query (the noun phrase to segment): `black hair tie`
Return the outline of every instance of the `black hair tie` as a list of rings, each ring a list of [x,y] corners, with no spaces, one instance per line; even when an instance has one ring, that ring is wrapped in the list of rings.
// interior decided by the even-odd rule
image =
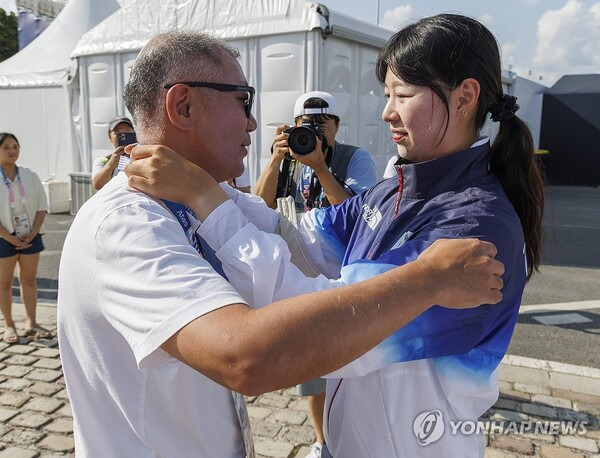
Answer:
[[[520,108],[516,102],[517,98],[514,96],[503,94],[496,105],[496,106],[491,109],[490,112],[492,116],[491,118],[493,122],[502,122],[510,120],[514,118],[515,114]]]

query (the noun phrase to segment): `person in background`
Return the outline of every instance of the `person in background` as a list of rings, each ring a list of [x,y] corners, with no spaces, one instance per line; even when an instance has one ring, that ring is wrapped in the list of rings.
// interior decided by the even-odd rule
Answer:
[[[5,323],[3,342],[11,344],[18,342],[19,338],[12,316],[12,285],[15,266],[19,265],[19,278],[21,298],[25,307],[26,321],[23,335],[35,338],[51,338],[51,332],[36,323],[37,291],[36,279],[40,255],[44,248],[40,231],[48,209],[46,197],[42,184],[36,173],[29,169],[16,164],[20,153],[20,145],[15,135],[4,132],[0,135],[0,171],[2,182],[0,186],[0,307]]]
[[[303,155],[296,154],[288,147],[288,125],[278,126],[272,148],[271,159],[257,180],[255,194],[261,197],[272,208],[276,208],[276,199],[280,197],[294,196],[298,213],[302,213],[312,208],[319,208],[341,203],[349,197],[368,189],[376,183],[376,167],[370,154],[366,149],[346,144],[337,143],[336,138],[340,124],[339,112],[335,98],[329,93],[321,91],[312,91],[301,95],[296,101],[294,107],[295,126],[300,126],[304,122],[311,122],[320,129],[323,139],[322,148]]]
[[[297,215],[313,208],[324,208],[334,204],[339,204],[348,198],[368,189],[376,183],[376,168],[370,153],[366,149],[346,144],[341,144],[336,141],[340,120],[336,99],[329,92],[319,91],[312,91],[299,96],[294,105],[295,127],[307,122],[317,125],[323,136],[322,147],[305,155],[295,154],[288,145],[288,125],[278,125],[272,147],[271,159],[259,177],[255,187],[255,194],[261,197],[272,208],[276,208],[276,198],[294,196]],[[317,379],[298,385],[298,394],[307,397],[311,417],[317,441],[311,446],[311,452],[307,458],[319,458],[323,440],[323,413],[325,398],[325,379]]]
[[[383,173],[383,179],[386,179],[397,176],[397,171],[395,166],[399,164],[396,164],[399,162],[399,158],[398,154],[396,154],[391,157],[390,158],[387,163]]]
[[[94,189],[99,190],[113,177],[118,173],[118,167],[120,156],[123,154],[125,145],[118,145],[118,133],[135,133],[132,121],[126,117],[115,117],[108,123],[108,137],[115,149],[110,155],[98,157],[93,163],[92,168],[92,185]]]

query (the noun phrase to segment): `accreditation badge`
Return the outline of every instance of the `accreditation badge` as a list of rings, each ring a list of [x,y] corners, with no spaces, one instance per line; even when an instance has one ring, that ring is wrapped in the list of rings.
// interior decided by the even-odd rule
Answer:
[[[15,233],[17,237],[21,237],[26,235],[31,232],[31,228],[28,217],[26,212],[20,214],[13,217],[13,224]]]

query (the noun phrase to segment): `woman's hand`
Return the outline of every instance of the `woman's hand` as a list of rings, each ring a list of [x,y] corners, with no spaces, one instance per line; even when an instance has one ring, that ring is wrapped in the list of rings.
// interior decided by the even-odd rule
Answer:
[[[24,244],[28,244],[34,239],[37,234],[38,233],[31,232],[23,236],[19,237],[20,241]]]
[[[30,240],[24,241],[23,238],[11,235],[9,235],[3,238],[9,243],[14,246],[16,250],[22,250],[28,248],[32,246],[30,242],[33,237]]]
[[[124,151],[130,155],[132,162],[125,167],[125,172],[128,177],[128,184],[132,187],[159,199],[164,199],[184,204],[191,208],[202,222],[217,207],[229,198],[217,183],[205,170],[185,159],[172,150],[162,145],[128,145]]]

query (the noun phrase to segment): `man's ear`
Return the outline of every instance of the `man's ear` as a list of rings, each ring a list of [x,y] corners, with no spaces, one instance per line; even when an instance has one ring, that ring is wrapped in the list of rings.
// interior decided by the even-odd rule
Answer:
[[[467,78],[460,83],[460,84],[454,91],[456,103],[455,107],[458,115],[465,117],[473,112],[476,108],[480,93],[481,88],[479,82],[473,78]]]
[[[189,130],[193,128],[193,122],[191,114],[192,110],[192,105],[195,101],[193,100],[191,88],[182,84],[178,84],[169,89],[166,96],[165,103],[166,113],[170,123],[177,128],[181,130]]]

